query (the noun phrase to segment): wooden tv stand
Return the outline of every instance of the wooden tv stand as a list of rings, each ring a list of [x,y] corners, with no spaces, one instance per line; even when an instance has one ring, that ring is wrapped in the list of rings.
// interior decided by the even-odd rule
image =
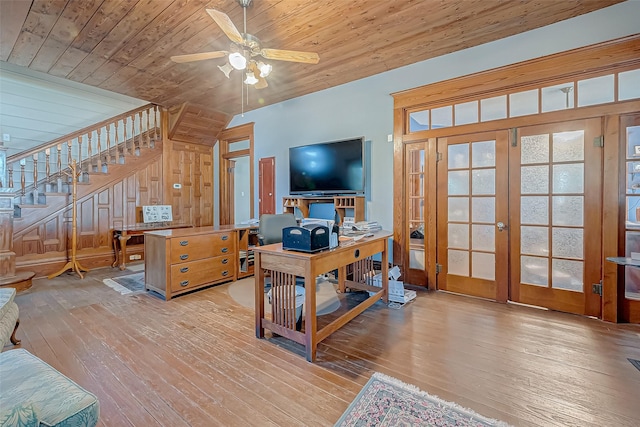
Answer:
[[[309,206],[314,203],[333,203],[342,221],[345,216],[353,216],[356,222],[365,220],[365,201],[364,196],[289,196],[283,198],[283,213],[294,213],[297,207],[305,218],[309,217]],[[347,215],[347,210],[353,210],[353,215]]]

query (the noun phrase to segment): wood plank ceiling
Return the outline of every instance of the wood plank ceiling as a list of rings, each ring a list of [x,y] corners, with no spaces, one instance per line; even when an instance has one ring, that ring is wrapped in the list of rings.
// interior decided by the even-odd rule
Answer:
[[[0,0],[1,49],[0,60],[56,76],[149,101],[173,109],[187,102],[190,107],[227,116],[241,112],[241,73],[233,70],[230,80],[217,68],[225,63],[224,58],[179,64],[170,60],[169,56],[230,49],[229,40],[204,9],[214,8],[226,13],[241,32],[243,28],[243,10],[237,0]],[[270,60],[274,70],[267,79],[270,86],[260,90],[250,89],[246,111],[338,85],[420,61],[502,38],[586,13],[617,3],[622,0],[549,0],[529,1],[467,0],[255,0],[247,10],[247,32],[259,38],[263,47],[318,52],[321,61],[316,65]]]

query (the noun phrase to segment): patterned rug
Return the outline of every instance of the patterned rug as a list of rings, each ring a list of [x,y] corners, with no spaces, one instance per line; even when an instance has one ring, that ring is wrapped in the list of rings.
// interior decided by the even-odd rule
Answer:
[[[370,379],[334,426],[472,426],[476,427],[485,426],[492,426],[509,427],[506,423],[484,417],[468,409],[463,408],[456,404],[442,400],[425,392],[420,390],[416,387],[380,373],[374,373]]]
[[[103,279],[103,283],[120,293],[121,295],[141,293],[145,291],[145,273],[144,271],[133,274],[119,276],[107,279]]]

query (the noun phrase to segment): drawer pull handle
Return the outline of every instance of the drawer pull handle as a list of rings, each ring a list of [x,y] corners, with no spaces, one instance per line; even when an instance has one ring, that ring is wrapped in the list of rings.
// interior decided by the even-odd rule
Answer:
[[[224,235],[220,238],[224,241],[228,240],[229,236],[228,235]]]
[[[180,268],[180,272],[183,273],[185,273],[189,271],[189,268],[187,267],[182,267],[184,268]]]
[[[187,246],[188,244],[188,240],[182,240],[184,241],[180,241],[180,245],[183,246]]]
[[[184,260],[188,259],[189,255],[187,254],[182,254],[181,256],[180,254],[180,259],[183,260]]]
[[[226,248],[222,248],[221,251],[222,253],[226,253],[228,252],[228,248],[224,247]]]
[[[227,276],[229,273],[230,272],[226,270],[222,272],[222,276]]]
[[[188,280],[184,280],[186,281],[181,281],[180,284],[181,287],[185,287],[188,286],[189,282]]]
[[[227,260],[226,258],[222,260],[222,264],[227,264],[228,262],[228,258]]]

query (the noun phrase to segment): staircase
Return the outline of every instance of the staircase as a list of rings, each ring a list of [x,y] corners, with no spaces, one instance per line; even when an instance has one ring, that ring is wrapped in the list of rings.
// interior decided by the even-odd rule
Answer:
[[[78,199],[82,197],[109,180],[109,173],[115,169],[128,168],[141,161],[141,152],[161,147],[161,138],[160,113],[157,105],[149,104],[106,120],[91,126],[7,158],[6,167],[7,172],[6,183],[1,181],[5,179],[0,175],[0,187],[6,187],[14,196],[14,233],[20,233],[25,225],[39,222],[52,213],[65,208],[69,203],[73,178],[78,180]],[[69,167],[75,160],[79,171],[77,177],[72,177]]]

